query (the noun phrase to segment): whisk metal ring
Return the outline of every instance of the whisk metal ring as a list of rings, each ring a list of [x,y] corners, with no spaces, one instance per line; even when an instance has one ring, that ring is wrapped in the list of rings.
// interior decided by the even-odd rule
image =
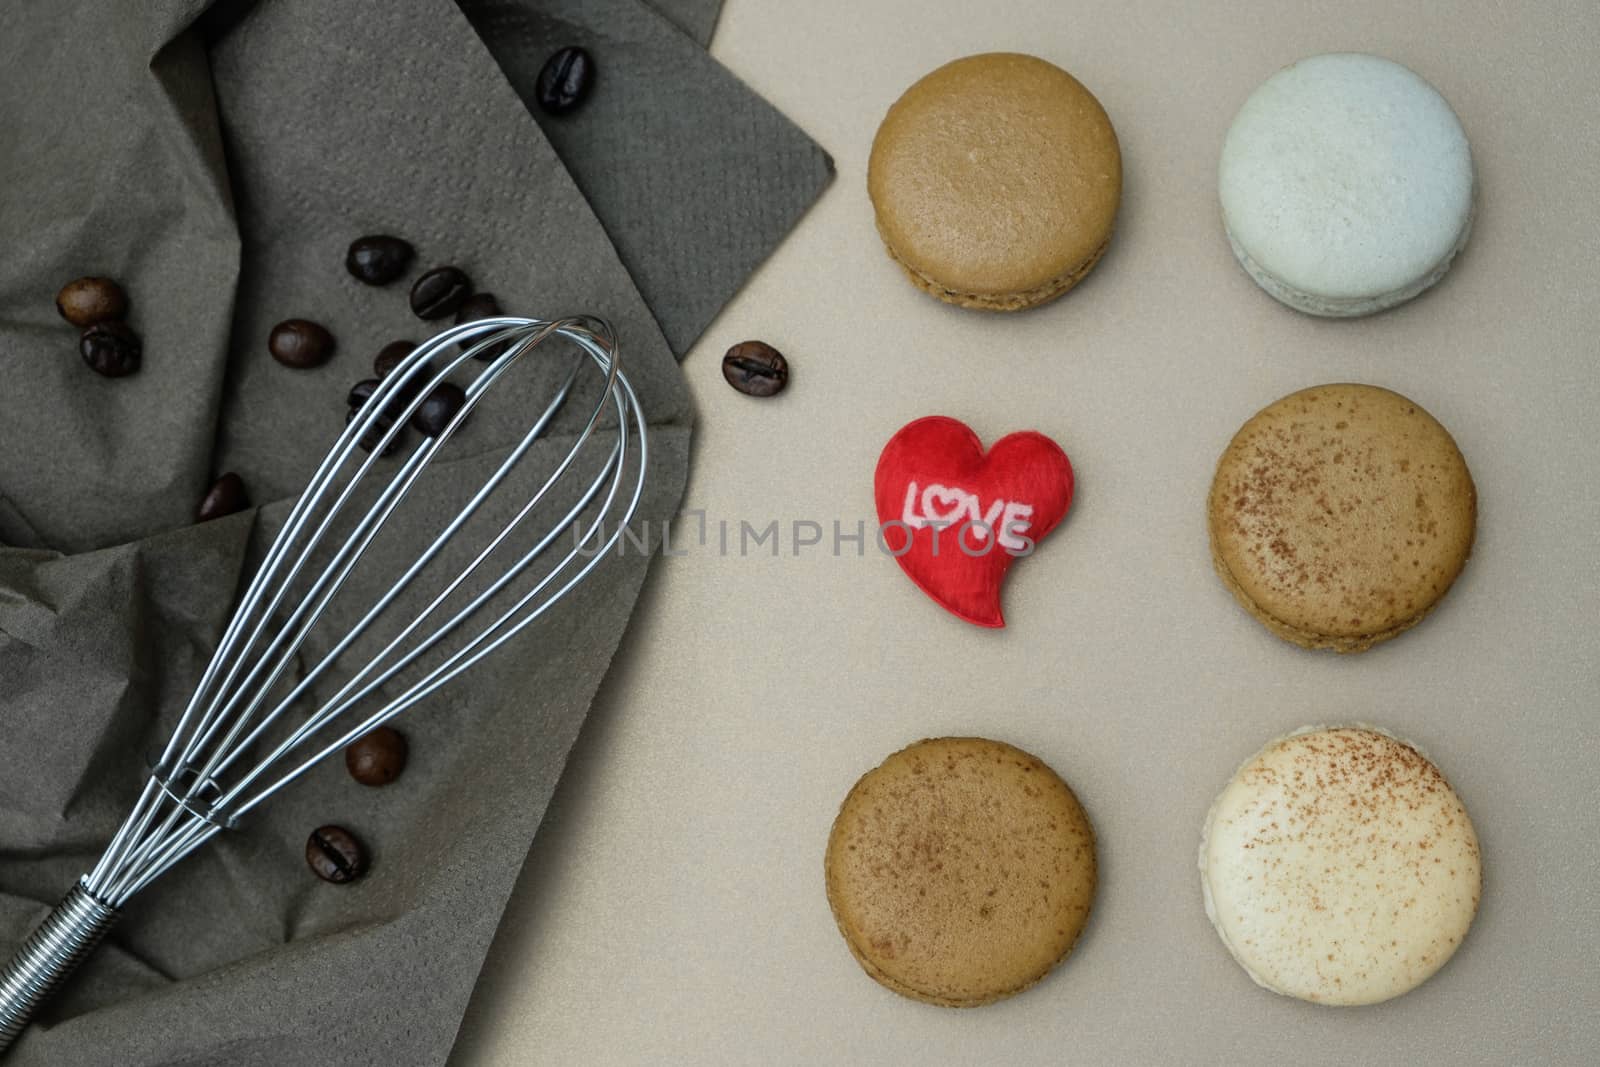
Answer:
[[[174,778],[179,777],[171,768],[159,764],[151,770],[151,781],[176,804],[202,820],[221,829],[231,829],[238,825],[238,816],[222,812],[215,803],[202,801],[198,795],[192,796],[182,791],[182,787],[173,785]],[[213,786],[209,791],[215,797],[216,791]],[[190,771],[186,776],[194,777]],[[202,788],[200,792],[208,791]]]

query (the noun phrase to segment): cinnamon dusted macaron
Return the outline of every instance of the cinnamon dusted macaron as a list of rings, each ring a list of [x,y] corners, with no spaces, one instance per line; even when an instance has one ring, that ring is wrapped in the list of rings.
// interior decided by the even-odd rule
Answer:
[[[1370,385],[1332,384],[1295,392],[1260,411],[1239,430],[1219,460],[1207,505],[1214,568],[1241,605],[1277,636],[1306,648],[1357,652],[1394,637],[1426,616],[1450,588],[1468,559],[1475,533],[1476,493],[1467,465],[1450,434],[1418,404],[1396,393]]]
[[[1368,1005],[1406,993],[1433,975],[1457,950],[1477,912],[1481,886],[1481,861],[1475,832],[1464,806],[1438,769],[1412,746],[1371,727],[1307,728],[1268,744],[1242,765],[1211,806],[1198,855],[1206,912],[1232,956],[1260,986],[1281,994],[1330,1005]]]
[[[1028,308],[1057,297],[1079,282],[1101,258],[1110,239],[1121,193],[1121,154],[1113,127],[1097,99],[1072,76],[1042,59],[1022,54],[996,53],[971,56],[942,66],[917,82],[891,107],[875,137],[869,161],[868,186],[879,232],[890,254],[916,285],[942,300],[967,307],[1007,311]]]
[[[1071,789],[1042,761],[1008,744],[974,737],[924,740],[894,754],[860,779],[845,799],[832,828],[825,860],[826,893],[841,934],[867,974],[889,989],[915,999],[950,1007],[977,1006],[1010,996],[1037,982],[1069,953],[1087,921],[1097,879],[1093,830]]]

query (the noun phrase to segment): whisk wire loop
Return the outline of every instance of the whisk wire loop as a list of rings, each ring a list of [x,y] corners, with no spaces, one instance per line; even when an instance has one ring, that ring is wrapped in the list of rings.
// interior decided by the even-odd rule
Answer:
[[[540,321],[499,316],[447,329],[416,349],[381,384],[320,463],[267,551],[133,810],[83,884],[96,898],[118,908],[167,869],[351,741],[433,694],[543,615],[570,592],[616,544],[641,499],[648,456],[645,423],[635,394],[622,369],[607,325],[590,317]],[[284,681],[314,630],[374,541],[433,459],[512,365],[555,335],[574,342],[581,352],[538,418],[421,552],[292,684]],[[572,433],[570,445],[523,503],[437,592],[366,660],[348,671],[332,694],[301,716],[316,687],[390,610],[509,478],[568,404],[585,365],[600,369],[603,387]],[[368,476],[429,394],[463,366],[486,354],[494,356],[466,388],[464,401],[437,436],[423,438],[340,537],[333,536]],[[616,440],[570,507],[519,556],[458,608],[451,604],[491,558],[511,543],[582,458],[609,414]],[[510,588],[563,536],[576,529],[573,546],[520,596],[391,699],[381,692]],[[299,720],[262,756],[251,755],[293,711]],[[581,517],[593,510],[597,521],[582,534]],[[350,712],[377,699],[378,706],[359,715]],[[617,520],[606,538],[606,516]]]
[[[351,741],[431,696],[498,649],[568,596],[617,545],[641,502],[648,465],[648,434],[638,399],[621,368],[615,338],[606,323],[588,316],[547,321],[503,316],[454,326],[419,346],[384,379],[323,458],[272,541],[132,809],[97,861],[0,972],[0,1053],[20,1034],[37,1008],[112,926],[126,902],[174,865]],[[509,368],[555,336],[575,344],[580,352],[551,399],[530,427],[417,556],[365,608],[336,614],[357,620],[292,682],[287,679],[331,603],[350,587],[348,579],[437,455]],[[566,407],[585,367],[598,368],[603,383],[593,405],[568,435],[571,443],[536,487],[454,576],[416,613],[323,699],[316,691],[395,606],[417,598],[407,594],[496,494],[510,491],[509,480]],[[419,409],[451,375],[474,361],[482,366],[446,425],[414,447],[352,521],[347,510]],[[558,520],[520,544],[536,515],[585,461],[595,471]],[[512,587],[570,530],[573,546],[519,594]],[[614,440],[601,461],[585,457],[609,415]],[[490,560],[509,548],[521,554],[484,583]],[[429,665],[423,658],[462,632],[468,634]],[[481,612],[490,620],[473,633],[467,623]],[[400,676],[413,667],[419,676],[406,683]],[[504,596],[512,599],[502,610],[490,608]],[[595,516],[586,534],[581,519]]]

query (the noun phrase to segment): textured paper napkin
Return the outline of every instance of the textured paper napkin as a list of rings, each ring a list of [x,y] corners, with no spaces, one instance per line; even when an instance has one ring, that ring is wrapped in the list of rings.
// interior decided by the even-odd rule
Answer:
[[[634,0],[547,0],[535,6],[507,0],[462,0],[462,5],[517,91],[531,103],[542,58],[563,44],[580,44],[596,56],[627,57],[600,67],[581,123],[533,110],[555,149],[596,211],[675,353],[682,356],[740,284],[790,228],[831,170],[831,161],[803,137],[772,137],[772,114],[724,114],[722,102],[740,91],[736,78],[716,64],[707,64],[700,47],[660,19],[638,19]],[[742,186],[746,176],[763,175],[771,191],[727,204],[706,195],[713,189]],[[676,146],[669,160],[645,147],[655,140]],[[706,128],[709,116],[718,116],[714,129]]]
[[[528,37],[491,55],[496,31],[444,0],[411,3],[29,2],[0,13],[0,404],[0,662],[0,951],[9,953],[94,860],[122,817],[204,665],[234,598],[343,418],[344,393],[386,341],[428,333],[406,308],[405,284],[367,289],[343,272],[343,247],[361,232],[399,232],[418,246],[420,267],[455,262],[515,314],[593,313],[611,320],[650,425],[651,477],[639,514],[656,526],[672,514],[684,481],[692,410],[659,320],[690,340],[788,224],[706,233],[706,218],[796,219],[827,181],[827,158],[785,119],[718,69],[685,32],[709,33],[717,4],[680,0],[657,9],[633,3],[564,14],[559,37]],[[15,1064],[438,1062],[448,1048],[502,907],[585,712],[625,626],[648,559],[636,552],[604,564],[563,606],[484,667],[401,720],[413,760],[395,786],[366,790],[329,762],[133,901],[107,943],[10,1053]],[[628,123],[630,152],[661,170],[737,141],[753,154],[746,169],[705,171],[662,212],[710,264],[681,308],[628,273],[659,270],[659,231],[641,234],[572,159],[602,159],[620,143],[610,122]],[[109,381],[88,373],[51,301],[59,284],[84,272],[110,275],[128,287],[146,358],[137,376]],[[526,425],[526,406],[549,394],[556,364],[531,363],[452,445],[450,465],[419,485],[413,515],[453,508]],[[518,96],[548,52],[581,30],[601,69],[592,108],[567,119],[554,148]],[[655,48],[672,54],[659,76],[715,108],[691,128],[651,129],[612,96],[649,89],[654,74],[627,69]],[[301,858],[307,831],[327,821],[348,825],[373,847],[374,870],[346,888],[317,883]],[[328,366],[302,373],[276,365],[263,347],[272,322],[297,315],[326,323],[341,346]],[[218,470],[240,472],[261,509],[194,527],[194,504]],[[574,398],[532,460],[559,457],[580,414]]]

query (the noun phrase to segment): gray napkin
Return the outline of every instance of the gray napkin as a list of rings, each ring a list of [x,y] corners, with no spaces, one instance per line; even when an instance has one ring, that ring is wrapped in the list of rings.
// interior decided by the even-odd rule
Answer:
[[[656,10],[689,36],[703,49],[709,46],[723,0],[647,0],[650,7]]]
[[[796,131],[773,137],[773,123],[785,121],[766,109],[725,109],[724,101],[739,98],[740,83],[721,67],[707,63],[698,45],[660,18],[640,18],[637,0],[548,0],[535,6],[516,0],[461,0],[461,5],[523,98],[599,217],[675,353],[683,355],[743,281],[793,225],[831,174],[832,160]],[[598,58],[594,89],[578,120],[547,116],[534,105],[536,77],[545,56],[565,44],[581,44]],[[724,188],[750,191],[734,212],[707,194]],[[668,160],[644,147],[655,140],[676,146]]]
[[[473,26],[449,0],[390,3],[15,0],[0,12],[0,375],[0,591],[0,953],[8,954],[96,857],[127,809],[209,655],[237,593],[343,418],[345,392],[384,342],[428,332],[406,309],[404,287],[366,289],[342,271],[343,246],[356,234],[389,230],[413,240],[425,265],[456,262],[514,313],[596,313],[612,321],[651,428],[651,480],[639,514],[656,530],[674,512],[684,479],[692,411],[658,319],[617,253],[635,232],[562,165],[590,142],[615,149],[609,104],[569,117],[560,156],[514,91],[544,59],[525,44],[490,55],[493,27]],[[648,560],[632,551],[608,561],[557,610],[484,667],[400,720],[413,754],[402,780],[381,790],[356,785],[337,762],[324,765],[134,900],[107,943],[13,1050],[8,1064],[429,1063],[445,1057],[508,893],[592,696],[622,635]],[[822,187],[824,166],[798,181],[777,171],[821,153],[648,7],[621,4],[571,18],[615,87],[633,84],[627,39],[674,42],[673,92],[690,85],[716,108],[691,130],[635,130],[630,151],[664,169],[733,129],[760,149],[759,177],[729,172],[667,204],[686,236],[711,216],[796,216]],[[407,515],[442,514],[485,475],[550,388],[557,365],[530,359],[452,445],[451,460],[419,486]],[[89,373],[51,303],[57,286],[80,273],[110,274],[128,287],[146,361],[138,375],[113,382]],[[372,846],[375,867],[364,881],[338,888],[315,881],[301,859],[307,831],[325,821],[346,824]],[[709,265],[678,337],[698,329],[741,280],[716,264],[755,261],[781,233],[771,228],[701,250]],[[328,366],[298,373],[271,362],[263,347],[271,323],[294,315],[325,322],[341,346]],[[238,470],[261,509],[191,526],[194,504],[217,470]],[[659,0],[686,29],[709,33],[716,3]],[[548,463],[563,451],[580,413],[571,404],[531,461]],[[400,516],[373,559],[392,564],[420,529]],[[383,579],[381,567],[335,603],[334,626]],[[653,234],[635,244],[639,263],[650,263]]]

